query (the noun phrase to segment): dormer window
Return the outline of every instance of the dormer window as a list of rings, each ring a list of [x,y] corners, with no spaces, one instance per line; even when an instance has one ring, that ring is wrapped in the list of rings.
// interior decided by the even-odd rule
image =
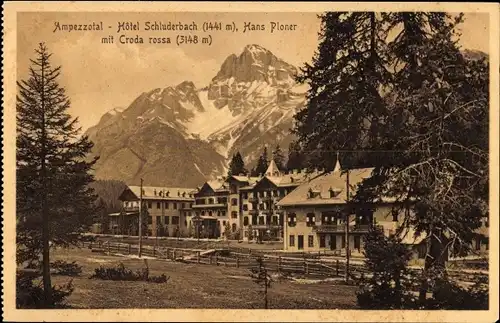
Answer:
[[[157,192],[155,188],[154,191],[154,196],[157,196]]]
[[[167,198],[168,197],[170,192],[168,190],[166,193]]]
[[[308,194],[308,198],[315,198],[320,196],[320,192],[317,190],[309,189]]]
[[[338,189],[332,189],[331,186],[329,190],[330,198],[335,198],[339,195],[342,190]]]
[[[164,196],[163,195],[163,191],[160,191],[159,194],[160,197]]]
[[[182,195],[182,197],[185,197],[185,192],[183,192]]]

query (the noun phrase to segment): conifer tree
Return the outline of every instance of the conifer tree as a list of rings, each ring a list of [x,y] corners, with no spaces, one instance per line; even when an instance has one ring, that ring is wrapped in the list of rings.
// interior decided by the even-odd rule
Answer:
[[[261,155],[258,160],[256,167],[254,171],[255,175],[253,176],[259,176],[265,173],[268,167],[268,158],[267,147],[265,146],[263,151]]]
[[[420,303],[424,304],[431,276],[444,271],[444,262],[449,248],[454,254],[467,253],[475,229],[479,227],[481,218],[488,216],[488,83],[488,64],[485,60],[471,61],[464,58],[457,43],[456,27],[462,20],[462,14],[456,17],[443,13],[327,13],[322,16],[322,27],[319,49],[311,65],[306,65],[298,79],[310,83],[307,107],[296,115],[297,123],[295,129],[301,145],[308,154],[308,166],[319,166],[331,171],[335,159],[332,155],[337,150],[344,150],[342,164],[348,167],[363,165],[375,167],[372,177],[363,182],[356,197],[359,203],[376,202],[381,195],[396,197],[398,206],[406,212],[401,233],[412,226],[418,235],[425,237],[427,251],[424,274],[420,286]],[[363,151],[355,155],[349,151]]]
[[[292,141],[289,146],[287,163],[286,164],[286,169],[289,171],[296,169],[303,169],[305,165],[304,158],[304,156],[301,150],[299,143],[296,141]]]
[[[50,270],[50,245],[68,245],[77,243],[81,232],[87,231],[95,212],[95,196],[92,189],[88,186],[93,180],[93,176],[89,173],[96,159],[89,162],[85,160],[93,145],[86,136],[81,136],[77,118],[72,118],[67,112],[70,106],[70,101],[58,81],[61,71],[60,67],[52,67],[49,53],[43,42],[36,50],[36,58],[31,61],[28,78],[17,83],[18,93],[16,100],[17,118],[17,146],[16,157],[17,179],[16,183],[17,237],[17,263],[39,266],[39,254],[42,254],[42,266],[45,307],[51,307],[53,303]]]
[[[334,170],[337,150],[346,150],[341,156],[343,165],[348,167],[365,163],[375,163],[381,159],[376,154],[364,155],[356,151],[382,149],[375,140],[380,136],[381,127],[385,114],[385,102],[380,90],[388,86],[391,76],[386,66],[387,52],[384,40],[386,36],[386,23],[373,12],[328,12],[320,16],[322,25],[320,33],[319,46],[311,64],[305,64],[297,78],[298,83],[308,82],[310,89],[307,95],[307,106],[295,115],[296,121],[294,131],[303,150],[307,152],[307,168],[311,170],[317,168]]]
[[[229,165],[228,176],[233,176],[233,175],[237,176],[241,174],[245,174],[246,176],[247,172],[243,159],[239,151],[237,153],[233,155],[232,159]]]
[[[285,166],[285,159],[284,154],[278,142],[272,154],[273,155],[273,159],[276,164],[276,165],[280,171],[284,170]]]

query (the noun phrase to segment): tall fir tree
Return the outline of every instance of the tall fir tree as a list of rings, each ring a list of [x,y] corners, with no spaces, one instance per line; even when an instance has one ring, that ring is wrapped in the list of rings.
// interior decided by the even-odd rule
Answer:
[[[409,213],[408,224],[414,227],[417,233],[426,237],[427,249],[424,274],[420,288],[420,303],[425,302],[430,281],[437,280],[445,269],[444,264],[448,252],[467,254],[475,231],[481,224],[482,218],[488,216],[488,127],[489,95],[488,65],[486,61],[469,61],[464,58],[457,43],[459,36],[456,31],[457,25],[464,21],[461,14],[455,17],[442,13],[396,13],[391,16],[394,23],[403,24],[403,29],[389,45],[400,66],[395,72],[394,89],[390,104],[391,116],[397,119],[389,121],[394,128],[404,124],[397,137],[388,137],[387,141],[394,150],[401,151],[391,168],[381,167],[378,171],[390,179],[377,185],[392,188],[391,196],[406,191],[406,199],[411,199],[413,213]]]
[[[269,164],[268,160],[268,156],[267,147],[265,146],[261,155],[258,160],[257,164],[253,172],[254,174],[252,175],[256,176],[260,176],[264,174],[265,174]]]
[[[40,266],[38,255],[42,254],[42,269],[45,307],[53,306],[50,270],[50,245],[69,245],[78,242],[80,232],[87,231],[95,212],[95,196],[89,185],[94,179],[90,172],[96,159],[89,162],[85,159],[93,145],[86,136],[81,136],[77,118],[72,118],[67,112],[71,104],[63,89],[58,83],[61,69],[50,65],[50,55],[43,42],[36,50],[36,58],[31,61],[28,78],[17,83],[19,92],[16,99],[17,119],[16,181],[17,239],[17,263]]]
[[[232,159],[229,165],[228,176],[233,176],[233,175],[237,176],[241,174],[242,174],[246,175],[247,173],[243,159],[239,151],[237,153],[233,155]]]
[[[286,164],[286,169],[289,171],[296,169],[303,169],[305,165],[304,156],[304,155],[301,151],[300,144],[296,141],[292,141],[289,146],[287,163]]]
[[[411,227],[426,239],[427,249],[424,274],[420,286],[420,303],[424,304],[432,275],[439,276],[445,269],[443,264],[449,248],[453,253],[467,253],[476,228],[480,225],[482,217],[488,216],[488,62],[465,60],[458,46],[456,28],[462,20],[462,15],[455,17],[442,13],[416,13],[327,13],[323,15],[320,45],[312,66],[306,65],[298,79],[310,83],[307,107],[296,115],[297,123],[295,129],[301,145],[307,153],[309,166],[319,166],[331,170],[335,159],[332,155],[337,149],[347,151],[342,160],[344,166],[366,165],[375,167],[373,175],[360,186],[355,199],[358,203],[375,202],[382,196],[396,196],[398,208],[405,210],[405,220],[400,231],[402,235]],[[364,153],[348,153],[360,150]]]
[[[341,156],[343,166],[349,167],[380,162],[379,154],[367,154],[359,152],[380,150],[375,139],[380,137],[385,114],[385,102],[382,89],[387,88],[391,79],[391,73],[387,70],[386,29],[386,22],[373,12],[327,12],[321,16],[321,29],[318,49],[313,58],[312,65],[306,63],[297,78],[297,82],[309,84],[306,107],[295,115],[296,122],[293,131],[297,136],[301,147],[307,152],[307,168],[311,170],[317,168],[333,171],[336,160],[336,155],[339,150],[345,151]]]
[[[280,143],[278,143],[272,153],[272,157],[277,166],[280,171],[283,171],[285,168],[285,159],[284,154],[279,144]]]

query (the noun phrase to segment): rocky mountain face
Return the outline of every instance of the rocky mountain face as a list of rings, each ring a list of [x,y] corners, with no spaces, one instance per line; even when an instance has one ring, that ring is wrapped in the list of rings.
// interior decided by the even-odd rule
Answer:
[[[87,134],[94,143],[93,155],[101,156],[94,170],[98,179],[118,179],[130,184],[138,184],[141,177],[146,185],[194,187],[209,179],[225,173],[230,158],[234,152],[240,151],[248,168],[253,165],[266,144],[270,150],[278,143],[286,150],[291,139],[290,130],[295,112],[305,104],[306,87],[296,85],[294,79],[297,69],[277,57],[268,50],[257,45],[247,45],[239,55],[232,54],[226,58],[217,74],[207,86],[198,89],[192,82],[184,81],[176,86],[153,90],[140,95],[124,110],[114,109],[104,115],[97,125],[88,129]]]

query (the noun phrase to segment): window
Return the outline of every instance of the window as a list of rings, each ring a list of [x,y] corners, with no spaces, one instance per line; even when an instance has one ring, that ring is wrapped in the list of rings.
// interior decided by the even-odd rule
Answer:
[[[171,224],[170,223],[169,219],[170,219],[167,215],[166,217],[165,215],[164,220],[165,225]]]
[[[157,202],[157,209],[161,209],[161,202]]]
[[[345,236],[342,236],[342,248],[345,248],[346,247],[346,243]]]
[[[288,216],[288,226],[293,227],[296,225],[296,214],[294,213],[289,213]]]
[[[227,221],[223,221],[223,225],[225,226],[226,222]]]
[[[272,219],[272,224],[274,225],[278,225],[278,216],[273,216]]]
[[[182,208],[185,209],[186,207],[185,208],[185,203],[182,203]]]
[[[237,218],[238,216],[238,212],[236,211],[232,211],[231,214],[232,219],[233,218]]]
[[[165,209],[169,209],[169,202],[165,202]]]
[[[290,247],[294,247],[295,245],[295,237],[294,235],[290,235],[289,238],[289,245]]]
[[[361,240],[359,235],[355,235],[354,238],[354,248],[359,250],[361,247]]]
[[[148,224],[152,224],[152,216],[148,216]]]
[[[320,248],[325,248],[326,246],[326,242],[325,235],[320,235]]]
[[[173,216],[172,219],[172,224],[174,225],[178,225],[179,223],[179,217],[177,216]]]
[[[234,222],[232,225],[232,232],[236,232],[237,228],[237,226]]]
[[[313,213],[308,213],[307,216],[307,220],[306,224],[309,228],[310,227],[315,225],[315,214]]]
[[[214,199],[213,198],[209,198],[208,200],[208,204],[214,204]]]
[[[248,199],[248,194],[249,193],[245,192],[243,193],[242,194],[242,198],[244,199]]]
[[[310,248],[314,247],[314,236],[310,235],[308,237],[308,247]]]
[[[213,214],[212,210],[211,212],[210,210],[208,213],[209,216],[212,216]]]
[[[393,208],[392,213],[392,219],[393,217],[392,221],[397,222],[398,220],[398,214],[397,210],[394,210]]]
[[[177,204],[175,201],[173,204],[173,209],[177,209]]]
[[[235,194],[237,193],[237,189],[236,185],[230,185],[230,190],[231,194]]]
[[[244,226],[248,226],[249,222],[248,216],[247,218],[245,215],[244,220]]]
[[[231,199],[231,205],[234,206],[238,205],[238,200],[236,198],[232,198],[234,199]]]
[[[259,216],[258,222],[260,222],[257,224],[261,225],[264,225],[265,223],[265,218],[263,216]]]
[[[156,216],[156,224],[157,226],[161,224],[161,216]]]
[[[257,225],[257,218],[259,218],[255,215],[253,215],[252,218],[252,225]]]
[[[248,211],[248,205],[246,204],[243,205],[243,210],[246,211]]]
[[[226,215],[226,211],[221,211],[221,216],[225,217]]]
[[[184,226],[187,226],[187,220],[185,218],[184,222]]]
[[[244,237],[247,238],[248,238],[248,231],[244,231]]]
[[[258,193],[259,198],[260,197],[264,197],[264,193],[261,191],[259,192]]]
[[[148,208],[151,209],[152,209],[152,202],[148,202]]]

